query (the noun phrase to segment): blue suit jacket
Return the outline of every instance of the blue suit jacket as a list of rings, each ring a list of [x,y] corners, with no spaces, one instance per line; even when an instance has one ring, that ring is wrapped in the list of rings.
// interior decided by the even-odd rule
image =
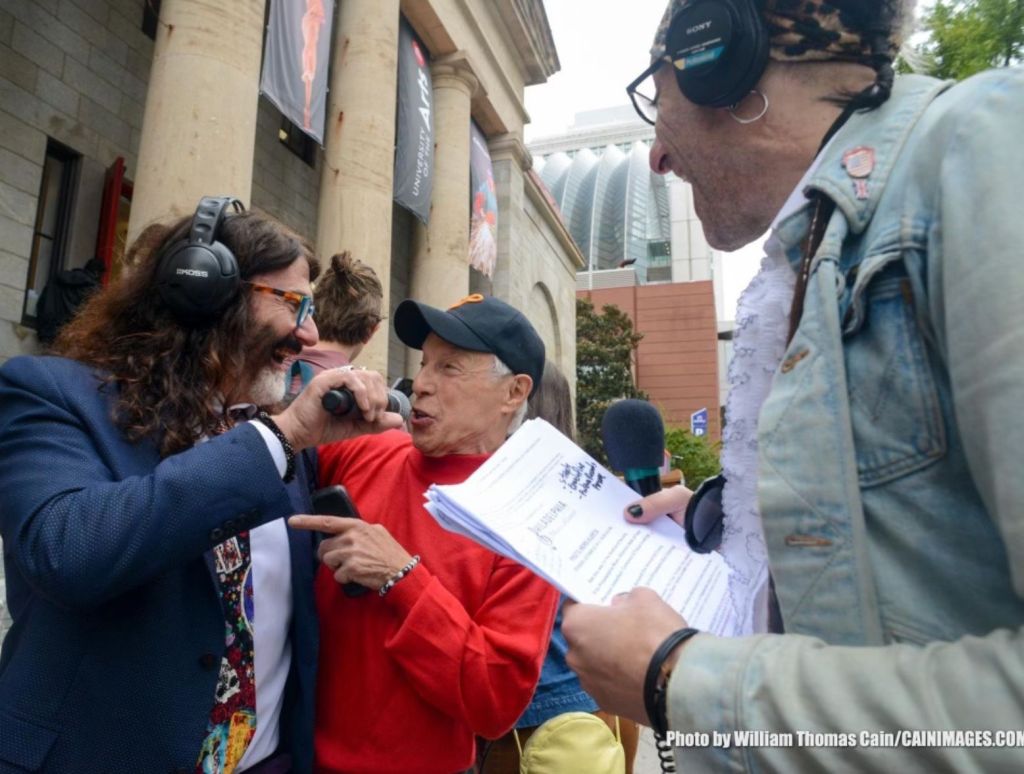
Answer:
[[[68,773],[193,771],[205,732],[224,646],[224,619],[204,553],[232,534],[293,513],[310,511],[305,467],[301,463],[297,483],[285,486],[258,431],[246,424],[162,461],[153,443],[128,444],[111,420],[110,387],[101,391],[95,373],[81,364],[58,358],[18,357],[0,368],[0,517],[9,607],[14,621],[0,654],[0,772],[41,771]],[[312,533],[289,530],[294,607],[291,633],[293,656],[282,723],[282,746],[292,752],[297,772],[311,770],[317,628],[312,590],[315,560]]]

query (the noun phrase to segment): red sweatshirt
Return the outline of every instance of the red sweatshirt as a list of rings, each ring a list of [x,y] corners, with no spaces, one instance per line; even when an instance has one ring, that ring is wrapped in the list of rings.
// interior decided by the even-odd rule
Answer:
[[[409,434],[395,431],[320,448],[320,486],[343,483],[366,522],[383,524],[408,553],[421,556],[421,563],[382,599],[376,592],[348,599],[325,566],[320,568],[315,586],[321,629],[315,745],[317,771],[328,772],[450,773],[469,769],[475,758],[474,734],[496,739],[510,729],[529,703],[537,683],[552,627],[559,592],[523,567],[439,526],[423,506],[423,494],[431,483],[462,483],[488,456],[424,457],[412,444]]]

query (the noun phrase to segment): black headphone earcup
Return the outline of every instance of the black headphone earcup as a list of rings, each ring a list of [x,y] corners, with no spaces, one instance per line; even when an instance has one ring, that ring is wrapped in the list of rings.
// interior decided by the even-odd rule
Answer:
[[[157,280],[157,288],[161,298],[178,320],[187,325],[200,325],[216,319],[237,294],[240,282],[238,265],[234,255],[225,245],[216,241],[208,245],[183,240],[171,246],[161,260]]]
[[[728,107],[741,101],[759,81],[767,64],[769,51],[769,33],[757,3],[752,0],[699,0],[679,11],[671,21],[666,40],[666,52],[674,60],[672,64],[678,86],[686,98],[695,104],[711,107]]]

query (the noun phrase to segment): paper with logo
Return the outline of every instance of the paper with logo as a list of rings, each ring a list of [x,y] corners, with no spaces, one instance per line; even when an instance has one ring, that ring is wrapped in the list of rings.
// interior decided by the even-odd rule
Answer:
[[[638,495],[547,422],[537,419],[528,421],[500,447],[498,451],[462,484],[429,487],[426,507],[444,528],[465,536],[528,567],[570,597],[585,603],[606,604],[617,594],[641,586],[650,587],[685,617],[690,625],[720,635],[734,635],[738,627],[728,597],[728,569],[718,554],[700,555],[688,549],[682,528],[666,517],[646,526],[629,524],[621,516],[625,507],[636,500]]]

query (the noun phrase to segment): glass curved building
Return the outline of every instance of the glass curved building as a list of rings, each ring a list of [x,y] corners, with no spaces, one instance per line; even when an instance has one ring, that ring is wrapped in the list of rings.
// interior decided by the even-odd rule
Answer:
[[[633,266],[639,282],[671,280],[671,224],[668,185],[665,177],[651,172],[648,165],[649,145],[641,139],[630,143],[608,144],[602,149],[583,148],[573,151],[558,151],[546,156],[535,156],[534,167],[559,207],[566,225],[587,260],[589,271]]]

